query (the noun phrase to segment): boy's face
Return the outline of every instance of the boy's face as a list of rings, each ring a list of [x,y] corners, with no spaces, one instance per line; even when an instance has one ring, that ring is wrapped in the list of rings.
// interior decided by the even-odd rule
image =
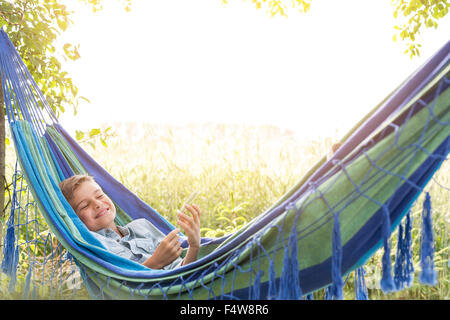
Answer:
[[[77,189],[74,192],[73,197],[70,203],[72,207],[79,217],[89,230],[96,231],[106,228],[113,228],[116,214],[116,209],[113,203],[103,192],[99,185],[90,181],[85,181],[79,185]]]

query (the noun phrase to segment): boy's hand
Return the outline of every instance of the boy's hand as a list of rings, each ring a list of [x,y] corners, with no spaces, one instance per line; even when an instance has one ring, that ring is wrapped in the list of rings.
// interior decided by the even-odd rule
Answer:
[[[167,265],[171,263],[181,255],[182,251],[181,244],[178,233],[181,231],[179,229],[175,229],[170,232],[160,243],[151,257],[148,258],[143,264],[148,267],[154,269],[160,269]]]
[[[185,205],[185,208],[193,215],[190,216],[178,210],[178,223],[184,230],[185,235],[186,233],[188,243],[190,248],[200,248],[200,219],[201,211],[198,206],[194,205]]]

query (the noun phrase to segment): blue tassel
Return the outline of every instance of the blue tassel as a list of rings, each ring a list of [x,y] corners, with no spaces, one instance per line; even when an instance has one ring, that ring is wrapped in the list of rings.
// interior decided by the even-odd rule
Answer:
[[[260,289],[261,279],[263,272],[262,270],[259,270],[255,278],[253,286],[252,295],[252,300],[259,300],[261,299],[260,294]]]
[[[398,236],[396,256],[395,260],[394,269],[394,282],[396,290],[401,290],[403,289],[405,285],[405,281],[404,277],[405,273],[404,266],[405,268],[405,257],[404,253],[405,253],[403,240],[404,242],[403,233],[403,227],[401,223],[400,222],[398,229]]]
[[[302,292],[300,286],[299,271],[299,267],[297,255],[297,233],[298,211],[296,211],[296,215],[291,231],[289,238],[287,247],[285,247],[284,254],[283,268],[281,277],[280,282],[280,286],[278,295],[278,299],[283,300],[299,300],[302,296]],[[288,211],[295,210],[295,206],[291,205]]]
[[[289,299],[289,291],[291,284],[291,279],[289,279],[290,274],[291,274],[290,270],[289,253],[287,246],[284,251],[283,267],[282,272],[280,279],[280,283],[279,288],[277,299],[281,300],[285,300]]]
[[[422,220],[422,233],[421,246],[420,261],[422,270],[419,276],[419,279],[422,284],[435,285],[437,282],[437,277],[436,272],[434,269],[434,244],[432,224],[431,211],[431,200],[428,191],[426,194],[426,198],[423,205]]]
[[[356,270],[355,271],[355,299],[358,300],[368,300],[368,291],[365,282],[365,271],[363,267],[361,267]]]
[[[12,277],[14,273],[15,265],[15,229],[13,223],[8,222],[9,225],[7,229],[5,238],[4,247],[4,255],[2,263],[2,271],[9,276]]]
[[[405,271],[404,278],[405,284],[408,288],[411,287],[414,277],[413,255],[412,244],[412,223],[411,214],[409,211],[406,217],[404,237],[403,243],[403,247],[405,258],[405,266],[404,273]]]
[[[333,295],[332,291],[333,291],[331,287],[333,286],[331,285],[329,286],[325,289],[324,300],[331,300],[333,299]]]
[[[270,262],[269,271],[269,280],[268,297],[266,298],[271,299],[275,299],[277,296],[276,280],[276,276],[273,258]]]
[[[397,250],[395,263],[394,268],[394,282],[396,290],[401,290],[412,285],[414,274],[412,246],[412,236],[411,234],[412,230],[411,215],[409,211],[406,217],[405,227],[403,228],[402,224],[399,225],[398,235]]]
[[[391,271],[390,245],[389,244],[390,229],[391,227],[389,213],[386,207],[382,207],[385,215],[384,220],[382,227],[384,252],[382,259],[382,278],[380,282],[380,285],[383,292],[386,293],[394,291],[395,287],[392,276]]]
[[[12,261],[13,268],[12,268],[10,277],[11,277],[9,285],[9,290],[10,292],[14,292],[15,291],[16,281],[17,279],[16,274],[19,257],[19,248],[20,247],[16,246],[13,258],[13,263]]]
[[[332,259],[331,270],[333,283],[330,288],[330,293],[333,299],[343,300],[343,288],[344,284],[342,278],[341,270],[342,264],[342,254],[341,237],[340,230],[339,215],[335,213],[334,218],[334,223],[332,239]]]
[[[300,270],[298,260],[297,234],[298,212],[296,212],[296,215],[289,240],[290,254],[290,262],[294,288],[293,293],[293,299],[301,299],[303,295],[300,285]]]
[[[32,269],[30,268],[27,274],[23,291],[22,295],[22,299],[27,299],[30,289],[30,285],[31,279]]]

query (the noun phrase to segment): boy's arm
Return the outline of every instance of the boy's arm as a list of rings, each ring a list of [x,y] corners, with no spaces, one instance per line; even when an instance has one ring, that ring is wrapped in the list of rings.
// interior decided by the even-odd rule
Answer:
[[[198,257],[199,247],[194,247],[190,246],[188,249],[188,250],[184,259],[183,260],[181,265],[185,265],[190,263],[196,261]]]

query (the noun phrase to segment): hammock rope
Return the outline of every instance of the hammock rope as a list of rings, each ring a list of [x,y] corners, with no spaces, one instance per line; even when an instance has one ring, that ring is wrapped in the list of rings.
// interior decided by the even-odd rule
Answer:
[[[166,234],[175,228],[170,222],[131,192],[90,157],[63,128],[3,29],[0,35],[0,71],[7,115],[20,167],[16,169],[16,177],[25,177],[27,188],[25,193],[15,181],[13,198],[6,236],[2,270],[11,277],[11,287],[15,286],[14,280],[19,258],[21,215],[24,209],[19,198],[24,193],[35,200],[34,211],[39,210],[55,238],[67,252],[56,265],[67,267],[68,262],[74,261],[77,267],[61,277],[61,282],[67,281],[78,269],[91,298],[199,299],[313,299],[312,292],[326,288],[326,299],[343,299],[344,277],[355,271],[355,296],[359,299],[368,299],[363,266],[378,249],[384,247],[381,287],[385,292],[400,290],[411,285],[411,224],[410,209],[447,156],[450,149],[450,87],[449,42],[359,122],[342,140],[342,145],[329,161],[323,158],[291,189],[272,206],[238,231],[220,238],[202,238],[199,260],[173,270],[153,270],[108,252],[79,219],[58,188],[59,181],[77,173],[87,173],[93,176],[117,207],[117,223],[123,225],[135,219],[145,218]],[[422,255],[423,271],[419,279],[424,283],[433,284],[436,278],[433,262],[433,238],[431,226],[431,201],[427,193],[425,204]],[[36,296],[34,282],[37,273],[30,266],[24,286],[24,296]],[[396,260],[392,271],[390,253],[390,236],[398,226],[399,230]],[[43,247],[48,248],[54,239],[45,239]],[[34,229],[26,222],[25,235]],[[406,215],[405,227],[400,223]],[[186,251],[186,240],[182,245]]]

